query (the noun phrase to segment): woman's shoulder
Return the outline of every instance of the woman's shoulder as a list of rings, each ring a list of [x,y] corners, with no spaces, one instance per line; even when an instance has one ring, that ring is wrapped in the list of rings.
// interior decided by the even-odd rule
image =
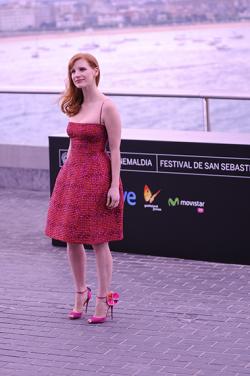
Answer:
[[[115,104],[111,98],[107,96],[104,96],[102,105],[103,107],[103,111],[108,112],[113,111],[117,111],[117,108]]]
[[[116,105],[110,98],[107,98],[103,103],[103,107],[102,111],[103,115],[102,117],[106,126],[109,124],[113,124],[115,125],[118,121],[120,124],[120,114]]]
[[[75,120],[76,118],[77,120],[77,116],[78,114],[74,115],[68,116],[67,117],[68,122],[74,122]]]

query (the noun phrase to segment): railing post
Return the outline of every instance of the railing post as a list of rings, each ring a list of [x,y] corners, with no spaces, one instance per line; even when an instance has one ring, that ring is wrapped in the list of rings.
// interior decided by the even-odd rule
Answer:
[[[209,99],[208,97],[204,97],[203,100],[203,115],[204,127],[204,131],[209,132],[211,131],[210,122],[209,104]]]

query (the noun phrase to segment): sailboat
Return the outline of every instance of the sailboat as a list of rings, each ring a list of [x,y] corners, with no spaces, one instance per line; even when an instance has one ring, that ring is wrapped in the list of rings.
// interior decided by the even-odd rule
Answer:
[[[39,58],[39,53],[40,52],[36,51],[32,53],[31,57],[34,58]]]

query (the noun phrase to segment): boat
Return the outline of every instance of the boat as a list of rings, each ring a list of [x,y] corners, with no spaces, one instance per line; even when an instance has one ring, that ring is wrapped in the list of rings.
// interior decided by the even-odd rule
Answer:
[[[79,48],[80,51],[84,51],[91,50],[95,49],[99,47],[99,45],[93,42],[94,43],[87,43],[83,45]]]
[[[230,50],[230,47],[226,45],[219,45],[215,47],[219,50],[220,50],[227,51],[225,50]]]
[[[39,52],[38,51],[34,51],[36,52],[32,53],[31,57],[34,58],[39,58]]]
[[[113,46],[104,46],[100,48],[100,51],[105,52],[111,52],[116,50],[117,49]]]

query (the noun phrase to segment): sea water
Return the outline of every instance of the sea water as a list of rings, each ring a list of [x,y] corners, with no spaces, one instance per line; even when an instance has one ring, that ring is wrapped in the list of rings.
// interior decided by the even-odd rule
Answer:
[[[23,87],[28,90],[30,86],[42,89],[46,87],[63,89],[66,78],[67,64],[72,55],[79,52],[88,52],[96,56],[100,63],[101,71],[100,89],[105,92],[141,92],[146,93],[155,92],[201,94],[250,95],[250,26],[246,24],[229,26],[182,28],[148,32],[136,31],[132,32],[102,33],[88,35],[68,34],[59,37],[42,35],[30,38],[3,39],[0,48],[0,78],[1,86]],[[67,123],[66,117],[60,113],[57,95],[0,94],[0,137],[1,143],[48,145],[48,135],[64,133]],[[125,97],[112,97],[120,110],[123,126],[130,128],[154,128],[184,130],[203,130],[203,104],[201,99]],[[250,132],[250,101],[210,100],[211,123],[213,131]]]

